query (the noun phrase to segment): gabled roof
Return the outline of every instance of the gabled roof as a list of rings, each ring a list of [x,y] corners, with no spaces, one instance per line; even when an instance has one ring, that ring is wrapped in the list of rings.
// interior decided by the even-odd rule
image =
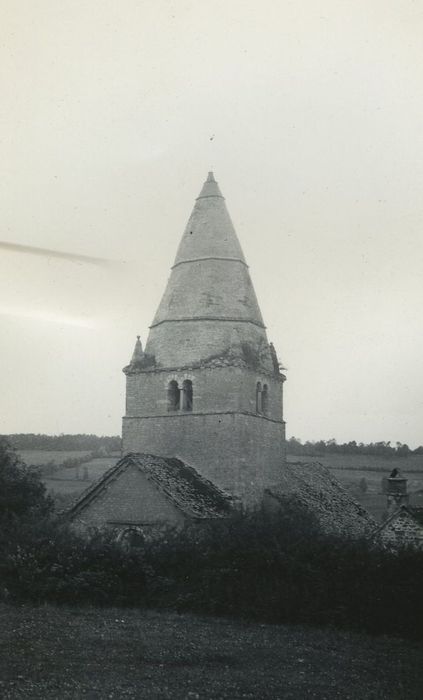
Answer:
[[[68,512],[68,516],[73,519],[92,503],[112,482],[119,478],[122,473],[131,466],[137,468],[164,496],[168,500],[187,517],[194,519],[220,518],[228,515],[231,510],[231,499],[210,482],[198,474],[196,470],[175,458],[165,458],[147,454],[129,453],[122,458],[97,481],[88,488]]]
[[[288,462],[282,467],[278,488],[269,489],[266,493],[282,503],[288,498],[293,498],[315,516],[322,530],[327,533],[348,535],[357,537],[367,535],[376,527],[376,521],[343,487],[336,478],[334,478],[328,469],[319,463],[293,462]]]
[[[376,537],[387,528],[392,523],[396,520],[401,519],[412,521],[423,529],[423,508],[419,507],[413,507],[403,504],[388,516],[372,533],[372,537]]]

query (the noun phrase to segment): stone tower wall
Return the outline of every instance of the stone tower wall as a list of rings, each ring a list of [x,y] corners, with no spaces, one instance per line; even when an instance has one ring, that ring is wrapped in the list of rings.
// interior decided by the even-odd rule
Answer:
[[[136,417],[125,417],[123,421],[123,441],[125,452],[140,452],[177,457],[195,468],[205,477],[222,489],[248,503],[257,502],[264,488],[275,485],[278,481],[278,476],[283,468],[284,456],[284,424],[261,416],[236,413],[204,414],[186,413],[166,416]]]
[[[208,413],[233,412],[256,413],[256,388],[257,382],[268,386],[268,404],[267,417],[281,422],[282,410],[282,383],[273,377],[261,372],[238,367],[211,367],[191,370],[180,370],[131,374],[127,376],[126,407],[126,417],[135,417],[161,416],[168,417],[167,387],[170,381],[176,380],[181,388],[183,380],[190,379],[193,384],[193,413]]]
[[[276,484],[284,459],[284,427],[282,405],[282,385],[284,378],[280,373],[275,351],[270,345],[247,266],[224,200],[213,174],[209,173],[185,229],[167,285],[151,326],[144,354],[139,343],[130,365],[124,369],[127,376],[126,414],[123,424],[123,452],[141,452],[180,458],[218,486],[248,502],[260,501],[264,487]],[[193,388],[193,410],[168,410],[168,385],[175,380],[181,389],[183,380],[191,380]],[[268,387],[268,408],[264,411],[256,407],[256,387],[258,382]]]

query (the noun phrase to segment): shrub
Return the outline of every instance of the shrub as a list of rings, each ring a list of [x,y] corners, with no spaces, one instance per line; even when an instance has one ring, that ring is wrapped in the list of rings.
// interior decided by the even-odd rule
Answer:
[[[71,603],[91,603],[99,605],[147,605],[208,614],[229,615],[274,623],[308,623],[316,625],[331,625],[423,639],[423,611],[420,599],[423,586],[423,553],[405,549],[396,553],[376,549],[364,541],[352,541],[322,534],[314,517],[295,502],[286,501],[283,511],[271,514],[264,511],[235,514],[228,518],[201,523],[193,522],[180,531],[169,527],[163,529],[159,538],[147,540],[137,549],[127,551],[115,541],[114,533],[94,532],[84,538],[71,531],[67,523],[55,516],[38,478],[28,472],[9,447],[2,445],[0,455],[0,593],[16,601]]]
[[[142,603],[145,581],[142,559],[124,551],[115,541],[111,533],[93,532],[90,538],[83,538],[70,531],[68,527],[51,518],[34,526],[21,528],[12,546],[4,546],[4,542],[0,541],[0,550],[3,549],[3,555],[0,560],[0,583],[5,595],[15,601],[29,600],[36,603],[45,602],[108,605],[132,605]]]
[[[22,462],[16,453],[5,440],[0,439],[0,527],[4,528],[12,525],[18,520],[44,517],[51,513],[53,506],[52,499],[47,496],[45,488],[37,471],[31,470]]]
[[[296,622],[337,626],[423,638],[423,613],[420,602],[420,592],[423,585],[423,553],[405,549],[395,554],[373,548],[365,541],[359,542],[321,535],[312,517],[291,503],[285,512],[271,517],[262,512],[211,523],[201,528],[198,524],[187,527],[183,533],[171,532],[145,550],[144,561],[153,573],[154,589],[149,584],[147,594],[152,603],[201,613],[231,615],[273,623]]]
[[[143,584],[142,561],[124,552],[115,541],[112,534],[93,532],[89,538],[79,537],[59,518],[54,515],[52,499],[47,495],[38,473],[29,470],[6,441],[0,439],[0,595],[16,600],[67,602],[92,602],[98,604],[139,603]]]

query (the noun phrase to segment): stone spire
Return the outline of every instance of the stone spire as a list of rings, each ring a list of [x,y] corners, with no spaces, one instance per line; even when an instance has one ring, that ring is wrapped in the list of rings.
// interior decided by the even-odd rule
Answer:
[[[170,367],[203,360],[214,354],[223,354],[230,349],[234,328],[242,346],[246,343],[258,350],[268,345],[263,321],[243,253],[226,206],[225,200],[211,171],[196,201],[179,245],[166,289],[153,321],[146,347],[146,353],[154,357],[159,366]],[[269,353],[270,368],[273,368]]]
[[[189,219],[177,252],[174,266],[193,260],[212,258],[236,260],[246,263],[234,228],[225,204],[225,200],[215,179],[213,173],[209,172],[208,176],[197,199],[193,210]]]

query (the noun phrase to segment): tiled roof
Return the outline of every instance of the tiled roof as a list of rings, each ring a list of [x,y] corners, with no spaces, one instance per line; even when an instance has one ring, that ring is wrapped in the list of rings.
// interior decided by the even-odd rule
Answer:
[[[136,466],[164,495],[171,502],[188,517],[195,519],[220,518],[226,516],[231,510],[231,499],[210,482],[198,474],[196,470],[175,458],[165,458],[146,454],[130,453],[123,457],[96,482],[85,491],[69,511],[69,517],[72,518],[83,510],[113,481],[119,478],[120,474],[130,466]]]
[[[329,533],[348,535],[356,537],[369,534],[376,526],[376,521],[342,486],[326,467],[319,463],[287,462],[281,470],[281,477],[277,488],[272,488],[267,493],[283,503],[285,498],[293,498],[314,515],[323,531]]]

